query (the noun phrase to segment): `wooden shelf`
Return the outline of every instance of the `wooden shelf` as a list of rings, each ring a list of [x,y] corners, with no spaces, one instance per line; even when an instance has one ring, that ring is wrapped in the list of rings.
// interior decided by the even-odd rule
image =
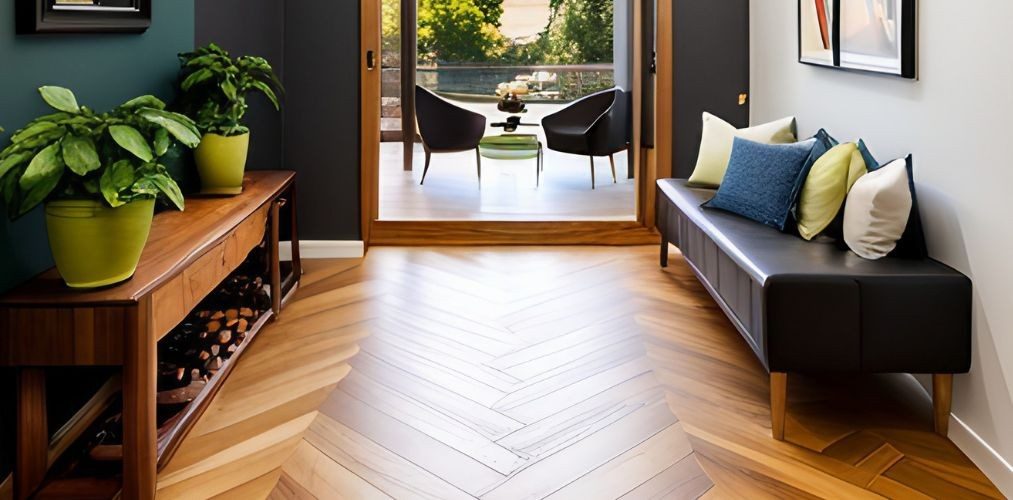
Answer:
[[[164,466],[225,382],[241,355],[297,288],[301,270],[296,227],[294,173],[281,171],[248,171],[242,194],[227,198],[198,197],[187,200],[185,212],[169,211],[157,214],[134,277],[120,285],[94,290],[80,291],[67,288],[53,268],[0,298],[0,366],[14,367],[18,375],[18,438],[13,486],[15,499],[27,498],[36,493],[49,497],[90,485],[104,492],[108,487],[108,479],[69,477],[38,490],[53,465],[92,425],[110,403],[109,391],[116,389],[108,384],[58,432],[52,444],[46,427],[46,368],[53,367],[122,366],[123,434],[122,499],[154,498],[156,471]],[[270,268],[266,277],[272,294],[271,309],[258,316],[244,340],[193,401],[185,407],[166,432],[157,430],[157,342],[179,324],[246,259],[251,250],[266,241]],[[279,257],[280,207],[289,204],[293,257],[289,274],[282,277]]]

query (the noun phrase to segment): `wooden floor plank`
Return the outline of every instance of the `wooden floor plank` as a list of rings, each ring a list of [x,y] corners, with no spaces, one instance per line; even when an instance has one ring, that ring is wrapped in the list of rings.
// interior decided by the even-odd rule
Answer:
[[[353,397],[339,387],[320,409],[321,413],[355,430],[370,440],[426,470],[450,482],[469,494],[475,495],[502,480],[504,476],[475,459],[444,444]]]
[[[335,462],[368,482],[386,494],[394,498],[420,498],[436,500],[472,499],[473,497],[453,485],[325,415],[320,415],[309,428],[305,441],[319,450]]]
[[[542,498],[578,480],[583,476],[677,422],[664,400],[659,400],[632,413],[625,418],[525,468],[480,497],[488,500],[533,499]]]
[[[319,499],[380,500],[388,500],[392,498],[374,486],[331,459],[326,455],[303,440],[281,469],[285,474],[285,481],[299,486],[293,488],[295,498],[307,495]]]
[[[684,431],[679,423],[674,423],[650,438],[545,498],[557,500],[565,499],[608,498],[618,498],[646,483],[683,459],[691,455],[692,451]],[[674,478],[676,484],[680,484],[691,478]]]
[[[424,434],[470,457],[503,475],[507,475],[523,465],[525,460],[487,437],[475,431],[448,415],[415,401],[364,376],[353,372],[341,386],[341,390],[362,401],[367,401],[374,408]]]
[[[694,455],[688,455],[653,477],[642,483],[622,496],[621,500],[656,499],[685,500],[700,498],[713,489],[713,484],[710,478],[703,470]]]

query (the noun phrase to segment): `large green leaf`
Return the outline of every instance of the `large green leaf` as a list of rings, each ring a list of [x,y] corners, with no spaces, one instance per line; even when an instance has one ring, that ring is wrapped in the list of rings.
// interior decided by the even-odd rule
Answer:
[[[183,144],[191,148],[195,148],[200,142],[201,136],[192,120],[185,116],[180,114],[161,110],[149,109],[143,109],[139,111],[139,115],[146,120],[152,123],[163,127],[174,137]]]
[[[181,89],[185,91],[207,80],[212,77],[214,73],[209,68],[202,68],[187,76],[180,85]]]
[[[120,108],[147,108],[164,109],[166,106],[162,100],[152,95],[143,95],[130,100],[120,105]]]
[[[23,215],[31,210],[45,199],[59,183],[64,170],[64,165],[60,156],[60,144],[54,143],[41,151],[32,160],[19,181],[19,186],[23,192],[23,197],[17,210],[17,216]]]
[[[47,131],[55,129],[59,127],[56,123],[45,121],[34,123],[14,134],[11,138],[11,142],[15,144],[19,143],[25,140],[36,136]]]
[[[143,161],[148,162],[153,160],[154,156],[148,143],[142,134],[136,129],[128,125],[111,125],[108,130],[111,136],[118,145],[124,149],[130,152]]]
[[[159,173],[148,177],[166,197],[180,210],[184,211],[184,197],[178,185],[172,178],[165,174]]]
[[[2,177],[15,167],[28,161],[34,156],[33,151],[24,151],[18,153],[12,154],[0,161],[0,179]]]
[[[69,169],[79,176],[83,176],[92,171],[96,170],[102,165],[94,143],[90,138],[81,136],[69,135],[62,140],[62,148],[63,160]]]
[[[250,84],[255,88],[259,90],[265,94],[272,103],[276,109],[276,110],[280,110],[280,104],[278,99],[275,93],[268,84],[264,83],[263,81],[255,80]]]
[[[23,166],[11,171],[6,176],[0,176],[0,193],[7,204],[8,208],[8,215],[12,217],[16,216],[19,205],[17,198],[19,193],[18,182],[24,170]]]
[[[158,128],[155,133],[154,145],[155,149],[154,150],[156,157],[161,157],[166,153],[170,145],[170,141],[168,131],[164,128]]]
[[[31,162],[19,181],[19,185],[23,191],[27,191],[31,190],[35,184],[54,175],[58,178],[62,173],[64,166],[60,153],[61,147],[59,143],[54,143],[45,148],[35,155]]]
[[[222,81],[220,85],[221,89],[227,98],[231,101],[237,100],[237,89],[233,79],[230,77]]]
[[[120,199],[119,193],[133,184],[135,179],[134,167],[129,160],[120,160],[112,165],[104,171],[100,179],[99,184],[100,190],[103,196],[110,206],[115,207],[121,206],[126,203]]]
[[[53,86],[44,86],[38,89],[45,102],[57,110],[75,114],[81,111],[73,92],[65,88]]]

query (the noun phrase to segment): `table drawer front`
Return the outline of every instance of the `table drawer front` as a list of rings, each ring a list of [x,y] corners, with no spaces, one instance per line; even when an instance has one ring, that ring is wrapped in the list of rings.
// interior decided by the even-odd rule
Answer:
[[[249,216],[220,242],[205,253],[179,275],[166,283],[153,294],[153,303],[156,337],[160,338],[173,328],[228,276],[235,269],[244,261],[249,252],[261,242],[265,233],[270,202]]]

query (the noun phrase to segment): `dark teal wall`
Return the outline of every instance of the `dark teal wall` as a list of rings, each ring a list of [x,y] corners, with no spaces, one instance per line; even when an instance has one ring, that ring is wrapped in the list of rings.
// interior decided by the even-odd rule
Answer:
[[[152,26],[146,33],[138,35],[14,35],[13,1],[4,1],[0,11],[0,126],[8,130],[0,136],[0,144],[5,146],[12,131],[47,110],[35,90],[42,85],[59,85],[73,89],[81,103],[97,110],[103,110],[135,96],[150,93],[166,98],[171,97],[177,66],[176,53],[192,49],[194,42],[194,0],[154,0]],[[37,210],[14,223],[8,222],[6,213],[0,207],[0,292],[52,266],[41,210]]]

